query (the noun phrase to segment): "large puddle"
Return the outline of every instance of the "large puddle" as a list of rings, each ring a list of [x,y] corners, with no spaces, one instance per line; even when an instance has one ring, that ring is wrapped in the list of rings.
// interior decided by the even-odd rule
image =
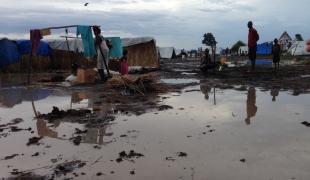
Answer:
[[[87,164],[83,167],[75,169],[66,175],[60,175],[59,178],[72,177],[79,179],[109,179],[113,180],[128,179],[136,180],[155,179],[236,179],[243,180],[251,179],[256,180],[267,179],[310,179],[310,128],[300,123],[310,120],[310,95],[293,96],[291,92],[285,92],[274,89],[270,91],[263,91],[255,87],[248,87],[243,91],[216,89],[205,84],[185,88],[181,93],[171,93],[159,96],[161,103],[174,107],[164,111],[152,110],[140,115],[127,114],[115,112],[116,120],[103,127],[87,128],[81,124],[68,121],[56,121],[49,123],[41,119],[35,119],[36,113],[49,113],[54,105],[64,110],[86,108],[91,110],[98,109],[96,101],[97,96],[92,89],[64,93],[63,91],[48,89],[4,88],[0,90],[0,124],[6,124],[16,118],[22,118],[23,122],[16,125],[20,128],[31,129],[15,132],[5,129],[0,132],[0,177],[9,178],[14,168],[20,171],[32,170],[35,174],[41,175],[52,174],[56,165],[61,163],[79,160]],[[116,162],[121,151],[142,153],[144,157],[129,159],[124,158],[122,162]],[[68,140],[73,137],[77,127],[81,130],[87,129],[87,132],[82,134],[82,141],[78,147]],[[28,139],[34,136],[39,136],[43,137],[39,145],[26,146]],[[101,112],[113,110],[113,104],[104,104],[99,107]],[[194,79],[174,81],[166,79],[165,83],[179,83],[198,82]],[[5,159],[5,157],[15,154],[14,158]]]

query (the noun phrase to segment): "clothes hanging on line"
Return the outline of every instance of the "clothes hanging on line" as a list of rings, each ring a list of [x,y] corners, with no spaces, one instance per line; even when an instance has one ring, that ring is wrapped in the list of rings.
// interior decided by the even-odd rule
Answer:
[[[93,36],[92,32],[92,28],[89,26],[77,26],[77,31],[76,34],[78,35],[76,36],[81,35],[84,49],[84,56],[87,57],[92,57],[96,55],[95,45]]]
[[[51,35],[51,30],[49,29],[42,29],[40,30],[41,36],[44,36]]]

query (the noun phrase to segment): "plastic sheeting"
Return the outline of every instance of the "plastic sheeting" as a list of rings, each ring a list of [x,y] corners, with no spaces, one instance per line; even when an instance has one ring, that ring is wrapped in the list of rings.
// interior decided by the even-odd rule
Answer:
[[[257,54],[264,55],[268,55],[272,54],[272,43],[265,43],[261,44],[258,44],[257,47]]]
[[[18,50],[17,45],[14,41],[11,41],[7,39],[0,39],[0,68],[2,68],[8,65],[15,63],[19,61],[21,57],[20,58],[20,54]]]
[[[175,57],[176,56],[175,51],[173,47],[159,47],[160,58],[169,59],[171,59]]]
[[[31,50],[31,41],[29,40],[18,40],[17,43],[18,48],[19,52],[21,55],[30,54]],[[51,52],[50,48],[49,47],[48,43],[44,42],[45,41],[40,41],[39,46],[37,51],[37,55],[44,56],[49,56]]]
[[[52,49],[68,51],[68,47],[67,43],[65,39],[48,39],[46,40],[45,40]],[[74,39],[68,39],[69,49],[69,51],[81,53],[85,52],[84,51],[82,39],[76,38]]]
[[[109,57],[112,58],[118,58],[122,57],[123,51],[122,41],[121,41],[120,37],[106,37],[104,38],[108,40],[112,43],[112,47],[109,51]]]
[[[290,54],[294,56],[305,55],[309,55],[310,53],[306,51],[306,41],[295,41],[289,50],[288,49],[289,54]]]

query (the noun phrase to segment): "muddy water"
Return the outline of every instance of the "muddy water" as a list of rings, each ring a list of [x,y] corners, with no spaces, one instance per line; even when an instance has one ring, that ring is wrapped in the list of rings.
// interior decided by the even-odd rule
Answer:
[[[22,128],[31,127],[34,132],[27,131],[13,132],[3,131],[9,133],[6,137],[0,136],[0,159],[15,154],[20,155],[8,160],[0,160],[0,177],[11,177],[10,173],[13,169],[30,170],[39,175],[52,175],[55,165],[68,161],[80,160],[86,162],[86,166],[73,170],[78,176],[68,173],[57,178],[72,177],[79,179],[132,179],[136,180],[153,179],[255,179],[310,179],[310,129],[300,123],[304,121],[310,121],[310,95],[291,96],[292,92],[282,92],[275,89],[267,92],[255,87],[248,87],[246,91],[225,90],[215,89],[205,84],[185,88],[181,93],[170,93],[161,96],[162,104],[171,105],[173,109],[162,111],[152,110],[138,116],[130,114],[114,114],[117,119],[105,127],[97,128],[87,128],[88,132],[83,135],[82,143],[78,146],[73,145],[69,140],[73,135],[75,128],[84,129],[82,124],[59,121],[50,124],[43,120],[34,119],[36,110],[42,113],[50,112],[54,105],[62,109],[77,108],[86,108],[93,109],[94,96],[92,90],[79,90],[62,94],[50,89],[40,89],[32,90],[22,89],[17,101],[15,96],[8,98],[8,91],[18,94],[16,89],[2,89],[0,96],[0,124],[4,124],[15,118],[21,118],[25,121],[15,126]],[[122,151],[128,152],[131,150],[143,154],[144,157],[125,160],[119,163],[114,161],[119,157],[118,153]],[[26,146],[28,139],[34,136],[44,136],[39,145]],[[101,107],[103,112],[105,108],[113,109],[113,104]],[[178,157],[180,152],[186,153],[187,157]],[[38,151],[38,156],[31,156]],[[103,174],[97,177],[98,172]],[[134,171],[134,176],[129,172]]]

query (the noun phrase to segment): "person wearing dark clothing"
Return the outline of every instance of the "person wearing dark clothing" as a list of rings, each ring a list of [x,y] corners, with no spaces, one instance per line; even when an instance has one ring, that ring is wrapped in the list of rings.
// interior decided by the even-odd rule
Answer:
[[[281,52],[281,48],[279,44],[278,43],[278,39],[276,39],[275,38],[274,43],[272,50],[273,60],[275,70],[278,69],[279,69],[279,65]]]
[[[252,70],[255,70],[256,57],[257,45],[257,41],[259,40],[259,36],[256,30],[253,26],[253,24],[251,20],[250,22],[249,20],[248,25],[249,30],[248,37],[249,58],[251,62],[252,68]]]

